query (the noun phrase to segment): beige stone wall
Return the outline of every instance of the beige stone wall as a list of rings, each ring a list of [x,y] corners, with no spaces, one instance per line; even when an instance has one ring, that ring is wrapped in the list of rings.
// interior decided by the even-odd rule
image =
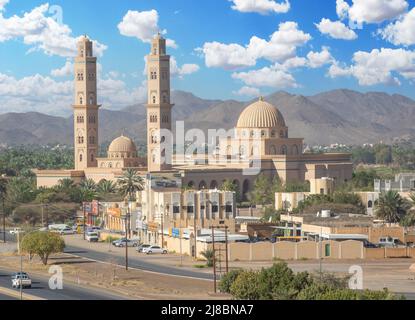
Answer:
[[[306,241],[298,243],[297,248],[297,258],[298,260],[307,259],[316,259],[318,253],[316,249],[316,242],[309,241]]]
[[[364,257],[364,250],[363,245],[361,242],[353,241],[345,241],[341,243],[340,247],[341,253],[339,253],[339,257],[342,259],[363,259]]]
[[[274,244],[275,256],[276,259],[289,260],[294,260],[295,258],[296,247],[296,243],[290,242],[278,242]]]

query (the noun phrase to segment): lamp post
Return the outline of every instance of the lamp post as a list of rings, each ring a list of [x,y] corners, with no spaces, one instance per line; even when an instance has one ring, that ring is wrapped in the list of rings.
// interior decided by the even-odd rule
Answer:
[[[125,218],[125,249],[126,247],[125,254],[125,259],[126,271],[130,270],[129,269],[128,260],[128,245],[129,231],[129,227],[130,209],[130,202],[128,198],[127,197],[125,203],[127,206],[127,212]]]

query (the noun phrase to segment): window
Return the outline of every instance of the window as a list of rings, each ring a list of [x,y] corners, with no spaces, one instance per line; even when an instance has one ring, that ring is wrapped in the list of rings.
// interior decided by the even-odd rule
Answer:
[[[155,103],[156,105],[156,96],[153,96],[152,100],[154,105]]]
[[[219,207],[215,202],[212,206],[212,213],[218,213],[219,211]]]
[[[227,206],[226,204],[226,213],[232,213],[233,211],[233,206],[228,204]]]
[[[91,96],[89,100],[89,104],[92,105],[94,104],[94,98]]]
[[[81,96],[79,100],[81,105],[83,104],[83,98]]]
[[[176,206],[178,205],[174,206],[173,207],[173,214],[179,214],[180,212],[180,206]]]
[[[187,208],[187,213],[192,214],[190,213],[194,213],[194,206],[190,205],[188,205]]]
[[[372,201],[368,201],[368,208],[373,208],[373,202]]]
[[[89,141],[90,144],[95,144],[95,137],[94,136],[90,136]]]
[[[81,163],[83,160],[83,155],[81,153],[79,159]]]
[[[91,157],[91,162],[94,162],[95,160],[95,158],[93,154],[92,153],[90,159]]]

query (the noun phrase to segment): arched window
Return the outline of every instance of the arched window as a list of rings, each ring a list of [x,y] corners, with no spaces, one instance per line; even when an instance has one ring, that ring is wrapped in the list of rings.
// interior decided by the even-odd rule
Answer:
[[[90,96],[89,103],[91,105],[95,104],[94,103],[94,99],[93,96]]]
[[[153,99],[153,104],[156,104],[156,96],[153,96],[152,101]]]
[[[80,162],[83,162],[83,156],[81,153],[79,157]]]
[[[90,158],[92,163],[93,161],[94,163],[95,159],[94,154],[91,154]]]
[[[83,103],[83,99],[82,96],[80,96],[79,101],[80,101],[80,105],[84,104]]]
[[[368,208],[373,208],[373,203],[370,199],[370,201],[368,201]]]
[[[276,147],[275,146],[271,146],[270,149],[270,155],[276,155],[277,153]]]

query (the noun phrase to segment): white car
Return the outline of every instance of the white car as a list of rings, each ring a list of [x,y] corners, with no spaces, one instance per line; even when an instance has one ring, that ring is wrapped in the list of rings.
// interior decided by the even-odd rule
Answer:
[[[11,230],[8,232],[12,235],[16,235],[20,233],[22,233],[23,230],[20,228],[15,228]]]
[[[166,254],[168,253],[166,249],[161,248],[160,246],[153,245],[142,249],[142,253],[148,254]]]
[[[13,274],[11,280],[13,289],[14,288],[21,288],[19,287],[26,288],[31,288],[32,286],[32,281],[27,273],[19,273],[21,272]]]
[[[57,230],[57,234],[58,233],[61,235],[71,235],[75,234],[74,230],[73,229],[69,227],[67,227]]]
[[[94,232],[88,232],[86,236],[86,240],[89,242],[99,242],[99,237],[98,233]]]

